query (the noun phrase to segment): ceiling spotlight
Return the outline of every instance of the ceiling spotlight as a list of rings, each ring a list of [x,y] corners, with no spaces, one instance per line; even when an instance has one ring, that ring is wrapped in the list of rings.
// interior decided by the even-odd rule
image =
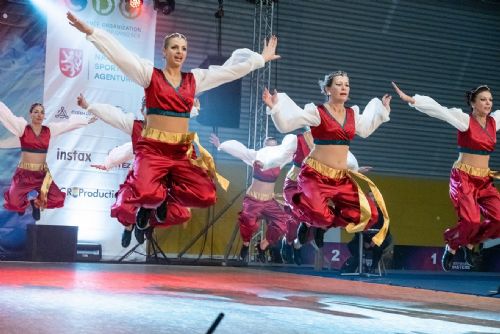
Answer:
[[[132,8],[136,8],[140,7],[143,3],[143,0],[128,0],[129,4],[130,7]]]
[[[164,15],[168,15],[172,13],[175,9],[175,0],[154,0],[154,9],[157,10],[161,11]]]

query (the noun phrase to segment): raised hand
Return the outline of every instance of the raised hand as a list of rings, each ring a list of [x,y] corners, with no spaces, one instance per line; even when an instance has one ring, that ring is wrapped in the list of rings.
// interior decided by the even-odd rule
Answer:
[[[198,98],[195,98],[194,101],[193,106],[197,109],[199,110],[200,108],[200,102]]]
[[[220,141],[218,137],[214,134],[213,133],[210,135],[209,142],[211,143],[216,147],[218,148],[220,145]]]
[[[370,172],[373,168],[374,167],[368,166],[361,166],[358,168],[358,172],[364,174]]]
[[[80,94],[77,98],[77,105],[84,109],[86,109],[88,108],[88,104],[84,96],[80,92]]]
[[[396,82],[391,82],[392,85],[396,92],[402,100],[406,102],[411,104],[415,104],[415,99],[410,96],[409,96],[402,91],[395,83]]]
[[[390,113],[391,109],[390,104],[392,97],[391,95],[387,94],[385,94],[382,98],[382,103],[388,112]]]
[[[93,116],[88,119],[88,124],[91,124],[97,121],[98,119],[98,117],[94,115],[91,115]]]
[[[266,62],[278,59],[280,58],[280,56],[275,54],[276,52],[277,43],[278,39],[275,35],[272,35],[268,42],[266,44],[264,40],[264,46],[263,50],[261,54]]]
[[[72,13],[71,12],[67,12],[67,17],[69,21],[69,24],[74,27],[78,30],[88,35],[92,34],[93,32],[93,27],[92,27],[88,25],[83,21],[82,21],[76,16]]]
[[[262,97],[263,101],[268,107],[272,109],[278,102],[278,94],[276,90],[273,91],[273,94],[270,93],[268,89],[269,88],[264,88]]]
[[[95,168],[98,169],[106,171],[109,170],[103,165],[95,164],[91,164],[90,166]]]

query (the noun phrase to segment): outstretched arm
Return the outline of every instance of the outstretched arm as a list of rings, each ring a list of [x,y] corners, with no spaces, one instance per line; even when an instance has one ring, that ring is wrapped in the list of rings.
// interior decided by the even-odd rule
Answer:
[[[1,140],[0,141],[0,148],[4,149],[19,148],[20,146],[20,141],[19,137],[15,136],[10,136],[6,138]]]
[[[134,159],[133,147],[131,142],[129,142],[114,148],[111,150],[105,160],[104,165],[90,165],[93,167],[98,169],[107,170],[111,169],[120,165],[121,164]]]
[[[132,113],[125,113],[120,109],[114,106],[107,104],[103,104],[95,103],[89,105],[84,97],[81,93],[77,98],[77,103],[81,108],[85,109],[106,123],[130,135],[132,134],[134,121],[135,117]]]
[[[59,122],[51,122],[45,125],[50,129],[51,138],[53,138],[67,132],[81,128],[96,121],[96,118],[87,118],[79,116],[72,115],[67,121]]]
[[[68,11],[67,16],[69,24],[87,35],[87,39],[93,43],[97,49],[103,53],[112,63],[118,66],[123,73],[133,81],[145,88],[149,86],[153,71],[153,65],[150,61],[141,58],[124,47],[115,37],[103,30],[92,27],[88,25],[73,14]]]
[[[216,146],[219,151],[223,151],[241,160],[248,165],[252,166],[254,161],[256,160],[257,153],[254,149],[249,149],[241,143],[235,140],[231,140],[220,143],[219,138],[215,134],[211,134],[209,141],[215,146]]]
[[[265,62],[271,61],[280,58],[280,56],[275,54],[277,43],[277,37],[273,35],[265,45],[261,55],[248,49],[241,49],[235,50],[229,59],[221,66],[211,66],[207,69],[193,69],[192,72],[195,78],[196,84],[196,94],[211,89],[228,82],[236,80],[246,75],[252,71],[260,68],[264,66]]]
[[[430,97],[418,95],[411,97],[406,94],[393,82],[392,83],[393,87],[402,100],[410,104],[410,106],[415,108],[421,112],[426,114],[432,117],[440,119],[450,124],[462,132],[468,130],[469,124],[470,116],[458,108],[449,108],[442,106]],[[498,128],[498,121],[497,123],[497,130]]]
[[[500,110],[496,110],[496,111],[490,113],[490,117],[491,116],[495,119],[496,125],[496,131],[499,131],[500,129]]]
[[[294,154],[297,148],[297,136],[292,134],[287,134],[283,139],[281,144],[276,146],[267,146],[257,151],[256,160],[261,162],[261,168],[264,170],[277,167],[283,168],[287,164],[292,161]]]
[[[275,89],[272,95],[266,87],[263,92],[263,101],[268,107],[267,112],[271,117],[277,129],[282,133],[287,133],[306,126],[318,126],[321,122],[320,116],[316,106],[311,103],[307,105],[302,109],[295,104],[285,93],[278,93]]]
[[[355,113],[355,118],[356,132],[360,137],[365,138],[372,134],[382,123],[389,121],[391,95],[385,94],[381,100],[377,98],[373,98],[367,105],[364,110],[362,114],[359,113],[359,108],[356,106],[352,106]]]
[[[0,121],[6,128],[8,130],[17,137],[21,137],[23,135],[26,125],[29,123],[22,117],[15,116],[12,112],[4,103],[0,101]]]

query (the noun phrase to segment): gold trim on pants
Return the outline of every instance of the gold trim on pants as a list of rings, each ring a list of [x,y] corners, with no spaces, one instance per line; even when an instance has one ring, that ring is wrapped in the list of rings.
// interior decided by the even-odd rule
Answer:
[[[229,185],[229,181],[217,172],[214,160],[212,156],[201,144],[198,136],[196,132],[184,133],[173,133],[153,128],[146,127],[142,132],[142,137],[159,141],[170,144],[188,144],[194,142],[200,152],[200,156],[195,159],[190,158],[190,162],[194,165],[206,170],[211,177],[216,179],[217,181],[224,190],[227,190]],[[186,153],[189,158],[193,151],[193,146]]]
[[[326,176],[332,179],[338,180],[348,176],[356,185],[358,193],[360,212],[360,219],[359,224],[349,223],[345,228],[348,233],[363,232],[371,218],[371,209],[368,201],[362,189],[356,181],[354,177],[358,178],[367,183],[375,198],[376,202],[383,214],[384,222],[378,233],[371,239],[376,245],[380,246],[385,239],[389,226],[390,219],[387,210],[383,197],[376,185],[366,176],[358,172],[347,169],[334,169],[320,162],[313,158],[309,157],[303,162],[322,175]]]
[[[472,176],[481,177],[491,177],[493,178],[500,179],[500,172],[490,170],[489,168],[481,168],[472,166],[459,161],[457,161],[453,164],[453,168],[460,170]]]
[[[19,168],[31,171],[44,171],[48,170],[48,167],[46,163],[35,163],[19,162],[18,165]]]
[[[246,195],[260,201],[268,201],[274,199],[275,196],[274,193],[263,193],[255,191],[247,190]]]

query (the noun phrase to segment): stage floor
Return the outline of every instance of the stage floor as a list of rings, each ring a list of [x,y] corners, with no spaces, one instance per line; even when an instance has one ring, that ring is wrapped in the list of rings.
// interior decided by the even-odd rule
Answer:
[[[90,263],[56,264],[52,263],[0,262],[0,333],[184,333],[205,333],[221,311],[225,315],[214,333],[401,333],[500,333],[500,298],[494,298],[387,285],[374,283],[263,270],[255,267],[236,268],[225,267]]]

